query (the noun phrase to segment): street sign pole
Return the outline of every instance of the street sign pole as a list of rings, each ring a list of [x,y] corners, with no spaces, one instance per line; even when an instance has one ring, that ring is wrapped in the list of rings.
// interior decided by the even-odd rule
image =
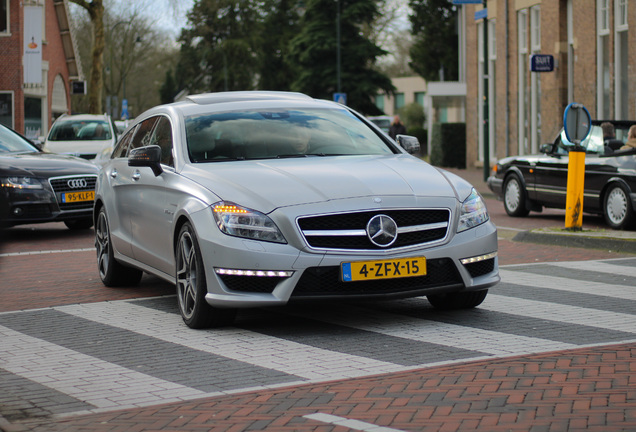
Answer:
[[[591,118],[587,109],[582,104],[572,103],[567,106],[564,113],[564,129],[566,137],[575,146],[569,152],[567,185],[566,198],[566,211],[565,228],[574,231],[578,231],[582,230],[582,220],[584,193],[585,165],[585,148],[581,147],[581,142],[587,137],[591,129]]]

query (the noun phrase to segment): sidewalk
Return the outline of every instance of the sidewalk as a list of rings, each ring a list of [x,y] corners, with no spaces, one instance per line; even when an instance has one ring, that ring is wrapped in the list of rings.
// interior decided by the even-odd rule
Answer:
[[[250,392],[173,404],[62,419],[12,425],[5,432],[30,431],[62,432],[171,431],[291,431],[300,432],[331,431],[338,432],[357,431],[380,432],[423,431],[636,431],[636,384],[633,379],[636,368],[636,343],[585,348],[558,352],[455,364],[371,377]]]

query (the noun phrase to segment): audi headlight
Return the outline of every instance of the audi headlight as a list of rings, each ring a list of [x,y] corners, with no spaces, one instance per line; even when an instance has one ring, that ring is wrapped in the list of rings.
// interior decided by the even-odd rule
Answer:
[[[28,177],[13,176],[9,177],[0,177],[0,186],[5,188],[12,189],[43,189],[43,185],[39,179],[32,177]]]
[[[489,216],[484,201],[474,188],[468,198],[462,203],[459,222],[457,232],[461,232],[482,224],[489,220]]]
[[[212,206],[213,215],[220,230],[224,233],[228,235],[256,240],[280,243],[287,243],[279,229],[269,217],[259,212],[228,202],[219,202]]]

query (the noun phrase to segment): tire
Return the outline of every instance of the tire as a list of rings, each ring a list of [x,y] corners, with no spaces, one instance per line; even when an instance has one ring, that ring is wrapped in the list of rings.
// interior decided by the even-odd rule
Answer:
[[[108,287],[131,286],[137,285],[140,281],[144,272],[138,269],[123,265],[115,260],[112,247],[108,221],[105,209],[101,208],[98,214],[97,222],[95,228],[95,244],[97,252],[97,261],[100,278],[103,284]]]
[[[432,295],[427,296],[428,301],[437,309],[445,310],[468,309],[479,306],[487,296],[488,290],[483,290],[481,291],[477,291]]]
[[[188,327],[195,329],[214,327],[220,327],[232,324],[236,315],[236,309],[215,308],[209,305],[205,299],[207,292],[207,285],[204,266],[197,238],[190,224],[185,222],[180,231],[175,251],[176,275],[176,286],[179,310],[183,320]]]
[[[64,221],[64,223],[67,227],[68,228],[72,230],[82,230],[92,228],[93,224],[92,218],[85,218],[81,219],[77,219],[69,220]]]
[[[630,195],[628,189],[623,185],[619,183],[615,183],[610,185],[604,197],[604,201],[603,212],[606,223],[613,229],[621,230],[629,228],[633,225],[634,219],[634,211],[631,204]]]
[[[526,207],[526,191],[520,179],[515,173],[509,176],[505,182],[503,192],[503,201],[505,210],[508,215],[512,217],[524,217],[528,215],[529,211]]]

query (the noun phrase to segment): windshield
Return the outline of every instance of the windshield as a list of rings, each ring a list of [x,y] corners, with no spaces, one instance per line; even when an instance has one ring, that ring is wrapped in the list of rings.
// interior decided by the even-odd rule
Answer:
[[[19,153],[30,152],[38,152],[37,148],[36,148],[29,142],[18,134],[7,128],[0,126],[0,153],[19,152]]]
[[[604,153],[604,147],[603,132],[601,126],[592,126],[589,134],[586,139],[581,142],[581,146],[585,148],[587,153]],[[560,141],[559,146],[563,151],[563,153],[567,153],[567,148],[571,148],[574,144],[567,140],[566,135],[564,130],[562,130],[560,136]]]
[[[213,161],[233,159],[253,159],[337,155],[371,155],[390,154],[394,151],[372,130],[356,117],[346,110],[306,109],[255,111],[240,111],[198,115],[187,117],[185,123],[189,154],[193,162]]]
[[[110,128],[107,121],[103,120],[70,120],[59,121],[54,124],[48,138],[49,141],[84,141],[88,140],[103,141],[112,139]]]

